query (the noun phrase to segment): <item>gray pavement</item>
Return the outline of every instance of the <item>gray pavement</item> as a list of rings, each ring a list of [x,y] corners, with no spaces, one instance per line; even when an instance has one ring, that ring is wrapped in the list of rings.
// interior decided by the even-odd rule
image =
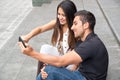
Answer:
[[[63,0],[52,0],[52,2],[48,4],[44,4],[40,7],[32,7],[31,2],[31,0],[17,0],[17,5],[15,1],[16,0],[11,0],[11,2],[10,3],[9,0],[0,1],[0,2],[0,12],[2,12],[2,14],[0,14],[0,80],[35,80],[36,76],[37,64],[37,60],[34,59],[30,57],[23,55],[20,51],[20,49],[17,44],[18,38],[19,35],[23,35],[26,34],[36,27],[44,24],[48,22],[56,17],[56,6]],[[110,61],[109,63],[109,67],[107,80],[120,80],[120,59],[119,61],[120,55],[120,48],[119,44],[120,40],[120,30],[118,26],[120,25],[119,20],[120,22],[120,1],[118,0],[73,0],[77,6],[78,10],[84,9],[92,11],[95,15],[97,20],[95,31],[98,34],[105,44],[108,50],[109,54]],[[39,51],[41,45],[45,44],[46,43],[50,43],[50,39],[52,32],[53,31],[49,31],[32,38],[29,42],[29,44],[33,46],[36,51]],[[22,8],[19,7],[21,6]]]
[[[14,0],[10,0],[12,1],[6,0],[1,0],[0,3],[0,48],[2,47],[13,34],[13,33],[19,25],[28,14],[32,9],[32,1],[30,0],[16,0],[18,1]]]
[[[96,0],[98,1],[98,5],[99,5],[102,12],[107,21],[108,24],[111,29],[119,44],[120,46],[120,26],[119,28],[120,22],[117,21],[120,21],[120,0],[104,0],[106,1],[100,0]],[[107,5],[108,4],[110,5]]]

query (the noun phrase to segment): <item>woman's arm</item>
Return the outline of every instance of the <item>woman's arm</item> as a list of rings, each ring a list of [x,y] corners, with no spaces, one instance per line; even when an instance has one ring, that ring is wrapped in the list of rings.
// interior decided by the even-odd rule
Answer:
[[[49,23],[42,26],[40,26],[32,30],[31,32],[26,35],[22,36],[22,39],[27,42],[33,37],[41,33],[49,30],[55,27],[56,21],[57,20],[53,20],[49,22]]]

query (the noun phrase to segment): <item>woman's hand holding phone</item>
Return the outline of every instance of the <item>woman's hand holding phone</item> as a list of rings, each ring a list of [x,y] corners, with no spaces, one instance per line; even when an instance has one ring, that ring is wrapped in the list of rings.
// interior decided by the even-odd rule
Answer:
[[[27,45],[26,47],[25,43],[21,37],[19,35],[19,42],[22,42],[23,45],[26,49]]]

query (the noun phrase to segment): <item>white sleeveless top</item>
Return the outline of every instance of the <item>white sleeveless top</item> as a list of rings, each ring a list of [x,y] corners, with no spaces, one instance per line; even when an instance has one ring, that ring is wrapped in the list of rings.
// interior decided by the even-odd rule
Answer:
[[[63,47],[63,50],[64,54],[67,52],[69,47],[68,42],[68,37],[69,33],[67,32],[70,30],[66,29],[68,30],[63,34],[63,45],[62,43]]]
[[[69,33],[67,32],[70,30],[66,29],[68,30],[64,33],[63,34],[63,41],[59,44],[59,42],[58,40],[56,45],[57,49],[60,44],[60,47],[61,45],[63,52],[62,50],[63,53],[61,54],[65,54],[68,50],[69,47],[68,42],[68,37]],[[58,39],[59,40],[59,36]]]

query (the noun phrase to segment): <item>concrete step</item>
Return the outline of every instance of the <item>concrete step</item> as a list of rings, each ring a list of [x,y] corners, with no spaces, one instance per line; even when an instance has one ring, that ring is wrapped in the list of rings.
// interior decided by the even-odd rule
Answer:
[[[119,45],[120,45],[120,26],[119,28],[120,22],[119,23],[120,19],[120,0],[104,0],[106,1],[101,0],[97,0],[99,5],[100,5],[101,11],[103,12],[105,19],[106,17],[107,22],[109,25],[113,33],[116,38]],[[110,5],[107,5],[108,4]]]
[[[43,5],[45,3],[49,3],[53,0],[32,0],[32,5],[35,7],[39,7]]]

